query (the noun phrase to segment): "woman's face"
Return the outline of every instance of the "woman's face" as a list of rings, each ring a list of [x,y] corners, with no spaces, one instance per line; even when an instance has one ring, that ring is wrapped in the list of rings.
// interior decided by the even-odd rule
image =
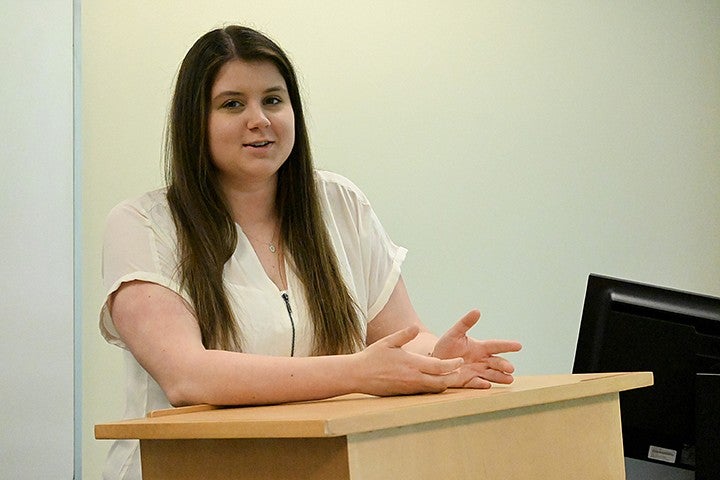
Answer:
[[[223,187],[244,189],[269,180],[275,181],[278,170],[287,159],[293,147],[295,135],[293,108],[288,94],[286,82],[275,65],[267,61],[248,62],[240,60],[232,60],[221,67],[212,87],[208,126],[209,146],[213,163],[218,169],[220,182]]]

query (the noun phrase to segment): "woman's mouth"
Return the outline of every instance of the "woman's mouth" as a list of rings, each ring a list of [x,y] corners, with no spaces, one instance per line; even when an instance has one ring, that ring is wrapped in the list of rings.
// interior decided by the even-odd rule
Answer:
[[[257,141],[259,142],[255,142],[243,144],[245,147],[260,148],[265,147],[271,144],[273,142],[267,141]]]

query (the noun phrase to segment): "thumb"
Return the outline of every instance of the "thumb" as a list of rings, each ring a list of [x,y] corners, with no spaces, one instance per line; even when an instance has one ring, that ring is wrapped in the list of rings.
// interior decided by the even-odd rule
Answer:
[[[393,333],[385,337],[382,341],[391,347],[399,348],[406,344],[415,338],[419,333],[419,328],[417,325],[413,325],[400,330]]]
[[[465,336],[470,329],[477,323],[480,318],[481,314],[479,310],[473,309],[466,314],[454,325],[448,330],[447,335],[458,338]]]

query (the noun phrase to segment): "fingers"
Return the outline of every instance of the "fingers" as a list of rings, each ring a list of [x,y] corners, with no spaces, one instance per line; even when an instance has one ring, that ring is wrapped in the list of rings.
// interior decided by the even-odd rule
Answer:
[[[480,377],[474,376],[462,386],[464,388],[479,389],[487,389],[491,388],[492,384],[488,381]]]
[[[367,380],[363,392],[378,395],[411,394],[418,393],[441,392],[453,385],[461,384],[459,370],[464,362],[462,358],[441,359],[406,351],[402,347],[417,336],[419,332],[419,326],[412,326],[398,331],[383,338],[372,344],[365,349],[362,355],[367,373],[363,375]]]
[[[448,330],[447,334],[457,338],[464,336],[479,320],[481,315],[479,310],[472,310],[466,314],[454,325]]]
[[[417,369],[418,377],[415,379],[416,385],[411,391],[405,393],[418,393],[425,392],[438,393],[443,391],[452,386],[461,384],[461,377],[460,368],[463,363],[463,358],[442,359],[410,353],[408,353],[412,358],[413,364],[413,368]]]
[[[394,379],[390,380],[385,387],[383,395],[429,393],[437,393],[445,391],[448,387],[462,385],[460,370],[462,359],[443,360],[405,352],[407,362]]]
[[[429,392],[441,392],[450,387],[458,387],[483,389],[490,388],[492,383],[508,384],[513,382],[512,374],[515,369],[509,361],[495,354],[519,351],[522,347],[519,342],[504,340],[477,341],[466,336],[467,332],[479,321],[480,314],[479,310],[472,310],[465,315],[438,341],[447,347],[444,355],[451,358],[441,359],[443,355],[433,356],[425,356],[405,351],[402,347],[415,338],[420,332],[419,326],[410,326],[384,337],[368,348],[373,354],[378,384],[367,393],[384,395]],[[460,351],[464,352],[465,359],[459,357]]]
[[[390,347],[399,348],[406,344],[415,338],[419,333],[419,326],[413,325],[397,331],[387,336],[379,341],[383,343]]]
[[[522,350],[522,344],[516,341],[502,340],[486,340],[481,342],[486,352],[490,355],[494,355],[500,353],[516,352]]]
[[[512,374],[515,370],[513,365],[506,360],[500,357],[489,357],[480,362],[474,363],[466,363],[462,366],[465,382],[462,386],[469,388],[488,388],[486,382],[502,384],[511,384],[514,380]],[[471,380],[475,377],[481,380]],[[468,383],[473,386],[468,387]]]
[[[490,356],[483,361],[490,369],[506,373],[514,373],[515,369],[511,362],[501,357],[495,356]]]
[[[463,358],[443,359],[439,359],[434,357],[418,355],[419,366],[418,366],[420,371],[426,374],[435,375],[446,375],[456,370],[462,366],[463,362]]]
[[[422,378],[422,388],[407,393],[420,393],[424,392],[433,393],[439,393],[444,391],[451,387],[459,384],[461,376],[459,371],[457,369],[445,375],[436,375],[424,374]]]
[[[512,375],[494,370],[488,370],[481,372],[461,372],[459,385],[463,388],[477,388],[484,389],[491,388],[492,384],[511,384],[514,379]]]
[[[484,373],[482,378],[491,382],[499,384],[510,384],[514,381],[514,377],[508,373],[500,371],[494,370],[489,370]]]
[[[417,363],[418,368],[421,372],[433,375],[445,375],[455,370],[461,366],[463,362],[463,358],[439,359],[434,357],[415,354],[408,352],[408,354],[413,356]],[[381,340],[387,347],[394,348],[400,348],[415,338],[419,332],[419,326],[410,326],[387,336]]]

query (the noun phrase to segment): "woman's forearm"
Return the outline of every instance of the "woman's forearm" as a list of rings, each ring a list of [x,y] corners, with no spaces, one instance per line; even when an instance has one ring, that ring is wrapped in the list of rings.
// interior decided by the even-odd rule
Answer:
[[[357,378],[357,359],[351,355],[308,357],[274,357],[214,350],[207,350],[191,359],[184,365],[178,367],[178,374],[172,377],[176,379],[163,387],[171,403],[176,406],[203,403],[218,405],[255,405],[319,399],[360,391]]]

